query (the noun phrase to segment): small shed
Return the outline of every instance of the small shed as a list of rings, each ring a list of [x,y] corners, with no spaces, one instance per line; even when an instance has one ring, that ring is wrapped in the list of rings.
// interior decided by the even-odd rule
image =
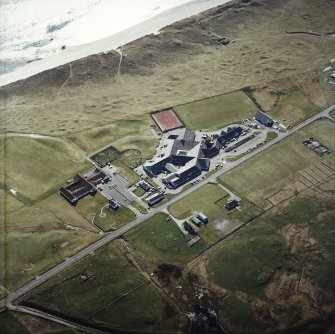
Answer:
[[[192,223],[198,227],[200,227],[202,223],[200,219],[196,217],[193,217],[192,219]]]
[[[202,222],[200,223],[207,224],[208,222],[208,217],[201,212],[200,211],[196,217],[197,218]]]
[[[235,200],[233,200],[229,202],[225,205],[225,207],[228,211],[232,210],[237,207],[239,206],[239,202]]]
[[[113,209],[115,212],[119,207],[119,203],[114,199],[110,199],[109,202],[109,208]]]

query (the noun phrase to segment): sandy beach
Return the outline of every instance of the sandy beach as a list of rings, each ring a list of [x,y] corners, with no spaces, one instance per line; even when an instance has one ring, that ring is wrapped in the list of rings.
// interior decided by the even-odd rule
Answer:
[[[77,46],[68,47],[57,54],[41,60],[35,61],[24,66],[15,71],[0,76],[0,86],[4,86],[19,80],[25,79],[29,77],[42,72],[88,56],[94,54],[110,51],[146,35],[159,32],[163,27],[206,10],[228,2],[231,0],[196,0],[168,10],[158,14],[136,25],[130,27],[120,32],[105,38],[89,43]]]

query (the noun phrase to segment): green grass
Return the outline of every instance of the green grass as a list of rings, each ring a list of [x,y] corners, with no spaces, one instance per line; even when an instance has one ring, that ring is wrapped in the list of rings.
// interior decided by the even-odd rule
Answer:
[[[175,109],[178,115],[187,126],[188,127],[195,130],[201,129],[216,130],[230,124],[239,122],[244,118],[253,117],[257,111],[256,107],[246,94],[241,91],[238,91],[201,100],[178,106]]]
[[[175,224],[173,221],[166,221],[166,214],[160,213],[154,216],[135,230],[129,232],[126,236],[132,245],[136,247],[137,250],[146,255],[163,261],[166,260],[174,260],[184,262],[190,260],[200,252],[206,248],[206,244],[201,240],[190,248],[186,243],[187,242],[186,238]]]
[[[257,321],[255,315],[251,309],[249,303],[242,301],[236,297],[232,292],[224,301],[224,303],[220,306],[219,313],[219,317],[220,321],[224,323],[227,322],[231,324],[236,324],[242,328],[249,328],[254,330],[258,329],[259,330],[263,328],[261,322]]]
[[[307,224],[311,234],[321,246],[325,254],[325,259],[313,258],[312,254],[307,254],[309,259],[308,262],[313,264],[312,274],[314,279],[319,287],[331,293],[335,296],[335,281],[329,278],[335,276],[335,250],[334,246],[335,240],[334,228],[335,210],[335,206],[334,201],[328,199],[304,198],[298,197],[283,214],[274,216],[267,216],[265,221],[279,229],[289,223],[296,224]],[[322,218],[318,218],[321,214],[325,214]],[[305,254],[301,254],[301,258],[304,258]]]
[[[289,206],[282,210],[274,212],[271,210],[254,222],[225,240],[221,247],[213,251],[208,257],[207,273],[210,280],[228,291],[228,297],[219,306],[219,318],[228,330],[232,326],[236,332],[240,332],[236,328],[243,329],[248,328],[260,332],[272,325],[269,321],[261,322],[255,313],[252,304],[256,298],[261,298],[269,305],[273,300],[268,301],[265,292],[269,283],[273,283],[272,278],[279,274],[292,275],[292,279],[297,282],[302,271],[315,283],[315,288],[311,286],[306,292],[309,296],[314,293],[320,294],[320,289],[331,299],[335,294],[335,286],[333,278],[335,273],[335,250],[334,246],[335,238],[334,229],[335,205],[333,199],[306,197],[301,194],[291,202]],[[285,296],[274,301],[279,304],[273,306],[280,312],[280,321],[288,328],[292,328],[296,322],[302,318],[303,312],[299,303],[292,300],[286,304]],[[307,240],[300,240],[297,235],[297,243],[292,247],[290,242],[284,240],[282,233],[288,225],[293,225],[299,230],[308,228],[308,233],[301,234],[311,240],[313,247],[306,246]],[[243,292],[243,302],[234,292]]]
[[[276,270],[282,263],[283,257],[286,253],[286,246],[283,237],[278,234],[275,229],[267,224],[259,224],[255,225],[250,225],[240,232],[227,239],[221,247],[210,254],[207,270],[209,278],[219,285],[226,289],[234,291],[241,291],[254,296],[263,296],[264,288]]]
[[[127,208],[121,206],[115,211],[113,210],[108,207],[105,207],[102,211],[102,216],[100,215],[100,211],[97,212],[95,218],[94,223],[98,226],[104,231],[110,231],[110,230],[118,228],[128,223],[134,219],[135,215],[132,211]]]
[[[131,330],[144,330],[151,327],[153,331],[164,329],[172,331],[178,328],[179,323],[185,321],[172,310],[168,318],[165,311],[166,305],[158,293],[149,285],[145,279],[120,251],[114,242],[100,250],[92,257],[88,257],[39,288],[24,299],[47,308],[94,323],[104,324],[112,328],[120,328]],[[89,279],[83,280],[80,275],[84,275]]]
[[[94,213],[94,204],[98,198],[106,204],[106,198],[100,198],[101,194],[96,194],[96,197],[89,196],[79,201],[76,207],[71,205],[62,197],[58,194],[55,194],[40,202],[38,206],[43,210],[51,213],[55,217],[61,221],[72,226],[78,227],[90,231],[97,232],[97,229],[92,225],[91,220],[92,216]]]
[[[138,197],[142,197],[146,192],[143,188],[139,187],[137,187],[133,192],[134,195]]]
[[[125,164],[118,160],[116,160],[112,163],[121,170],[121,174],[127,179],[130,185],[132,185],[140,181],[140,176]]]
[[[128,137],[122,138],[114,142],[113,144],[115,148],[122,152],[122,160],[127,163],[142,162],[152,157],[156,152],[156,147],[159,143],[158,139],[147,136],[136,136],[132,137]]]
[[[33,139],[21,137],[8,137],[5,142],[5,152],[0,146],[0,156],[5,157],[5,180],[7,189],[13,188],[18,192],[17,197],[25,203],[31,205],[35,202],[50,195],[58,189],[67,179],[72,178],[74,174],[83,171],[91,166],[88,162],[76,163],[73,161],[74,157],[63,143],[57,141],[46,139]]]
[[[302,144],[303,140],[309,137],[313,137],[321,142],[331,149],[335,150],[335,138],[329,134],[334,132],[335,126],[332,122],[326,120],[322,120],[313,123],[307,127],[303,129],[259,155],[220,177],[220,180],[229,187],[261,205],[263,205],[263,199],[266,198],[266,194],[274,191],[276,187],[276,183],[288,177],[294,178],[295,173],[321,160],[331,163],[335,162],[334,154],[321,158]]]
[[[267,132],[267,133],[265,141],[266,143],[269,142],[274,139],[278,137],[278,134],[277,133],[273,131],[271,131]]]
[[[94,317],[94,321],[104,324],[112,323],[115,328],[129,328],[131,323],[131,328],[138,330],[142,329],[148,332],[153,332],[168,328],[170,330],[178,330],[179,327],[185,325],[187,321],[184,317],[179,315],[172,309],[168,305],[164,303],[160,295],[150,285],[146,284],[132,293],[106,309],[96,316]],[[119,316],[127,313],[127,317]],[[143,308],[138,307],[137,305],[143,305]]]
[[[295,88],[281,95],[277,104],[275,108],[267,114],[276,120],[285,125],[295,126],[301,122],[317,113],[317,107],[297,88]]]
[[[13,316],[11,312],[7,311],[0,314],[0,324],[1,332],[5,334],[29,334],[30,332]]]
[[[226,157],[226,161],[234,161],[238,160],[244,156],[244,154],[242,153],[237,155],[232,156],[228,156]]]
[[[146,136],[146,132],[150,126],[150,119],[148,115],[144,115],[138,118],[126,120],[119,120],[115,121],[111,124],[102,127],[98,127],[92,128],[78,132],[67,135],[66,138],[71,141],[86,152],[92,152],[106,145],[110,144],[121,139],[126,140],[125,138],[128,137],[132,138]]]
[[[94,233],[82,231],[75,231],[59,229],[42,231],[34,233],[17,233],[11,232],[6,234],[5,247],[4,240],[0,240],[0,249],[6,247],[6,252],[5,263],[0,263],[0,271],[5,273],[5,283],[7,288],[11,290],[17,288],[32,279],[37,275],[41,273],[62,261],[67,257],[77,252],[90,243],[97,240],[100,237]]]
[[[224,209],[217,204],[218,201],[225,199],[228,195],[224,190],[217,185],[207,184],[179,201],[171,205],[168,209],[171,214],[175,217],[179,219],[185,219],[193,214],[193,210],[203,212],[208,218],[210,222],[221,216]]]
[[[145,213],[147,212],[146,208],[145,208],[141,205],[135,201],[134,201],[130,203],[131,206],[136,209],[140,212]]]

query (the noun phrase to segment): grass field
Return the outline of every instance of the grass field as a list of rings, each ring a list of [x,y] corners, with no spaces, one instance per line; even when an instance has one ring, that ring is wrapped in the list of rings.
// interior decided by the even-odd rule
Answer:
[[[231,324],[238,324],[239,327],[244,328],[249,328],[254,330],[260,330],[265,329],[259,321],[257,321],[255,314],[251,311],[249,303],[246,301],[242,301],[236,297],[234,293],[230,293],[228,296],[220,306],[219,315],[220,321],[225,324],[227,322]]]
[[[240,122],[243,118],[254,117],[257,110],[256,107],[246,94],[240,91],[230,93],[209,98],[193,102],[175,107],[177,114],[188,127],[194,130],[203,129],[212,130],[216,130],[232,123]]]
[[[3,250],[6,243],[6,253],[5,262],[0,260],[1,266],[0,271],[6,273],[5,279],[8,288],[15,288],[34,278],[35,275],[39,274],[85,246],[99,238],[98,231],[91,223],[88,219],[94,212],[85,206],[85,211],[79,212],[77,208],[72,206],[58,194],[54,194],[46,199],[39,202],[33,206],[27,207],[11,195],[6,195],[5,208],[5,218],[4,225],[0,225],[0,232],[2,236],[5,235],[7,239],[1,239],[0,249]],[[95,198],[88,197],[94,202]]]
[[[181,323],[185,324],[185,319],[176,314],[173,310],[166,312],[167,306],[160,296],[137,270],[128,261],[118,248],[116,244],[112,243],[96,253],[94,257],[89,257],[85,259],[39,288],[26,299],[39,305],[94,323],[105,324],[113,328],[118,328],[155,331],[163,329],[172,331],[176,330]]]
[[[278,134],[277,133],[273,131],[269,131],[266,136],[265,142],[267,142],[265,143],[269,142],[274,139],[278,137]]]
[[[0,314],[0,326],[2,333],[7,334],[18,334],[16,333],[25,334],[29,334],[30,332],[13,316],[11,312],[7,311]]]
[[[302,144],[303,140],[309,137],[313,137],[331,149],[335,150],[335,137],[330,135],[335,130],[335,126],[332,122],[325,120],[320,120],[299,131],[282,142],[274,146],[269,150],[254,158],[225,174],[220,178],[224,183],[239,193],[241,193],[261,207],[267,207],[268,204],[267,199],[281,190],[282,187],[288,183],[294,185],[301,179],[297,172],[310,167],[315,164],[322,162],[334,164],[335,160],[333,153],[327,156],[321,158]]]
[[[221,247],[212,252],[208,257],[207,272],[209,279],[228,291],[229,297],[222,302],[219,307],[219,317],[228,330],[232,324],[235,329],[253,328],[258,333],[275,325],[278,320],[288,328],[292,328],[299,321],[313,312],[313,308],[310,304],[310,295],[320,301],[319,307],[329,314],[328,301],[334,303],[335,290],[334,277],[335,271],[334,226],[335,208],[333,199],[326,199],[315,193],[307,196],[302,194],[297,197],[283,210],[270,211],[253,223],[234,235],[225,240]],[[256,313],[255,297],[263,300],[262,313]],[[260,315],[272,309],[276,315],[269,318]],[[284,289],[290,289],[290,295],[286,294]],[[303,271],[304,277],[300,276]]]
[[[133,138],[140,138],[147,135],[150,127],[150,120],[149,116],[145,115],[131,119],[127,119],[117,120],[112,123],[105,126],[99,127],[92,127],[88,129],[78,132],[74,132],[66,136],[66,138],[88,153],[97,150],[102,147],[106,145],[111,144],[120,140],[130,140]]]
[[[268,113],[270,117],[272,117],[279,122],[287,126],[290,125],[291,127],[296,125],[317,113],[317,108],[298,88],[294,88],[289,91],[281,94],[277,104],[273,110]]]
[[[72,160],[76,158],[63,143],[54,140],[42,139],[33,139],[22,137],[7,137],[5,144],[5,152],[0,149],[0,156],[5,156],[5,177],[6,187],[15,189],[18,192],[17,197],[27,204],[31,204],[36,201],[53,193],[68,179],[77,173],[83,171],[92,165],[87,162],[77,163]]]
[[[222,188],[217,185],[207,184],[169,207],[168,209],[171,214],[175,217],[179,219],[184,219],[189,217],[195,212],[203,212],[208,218],[210,222],[221,216],[224,209],[224,205],[220,205],[222,201],[225,204],[228,201],[227,194]]]
[[[7,288],[11,290],[20,286],[28,281],[33,279],[36,275],[41,273],[62,261],[67,257],[77,252],[85,246],[99,238],[97,234],[89,232],[83,231],[66,230],[58,228],[54,230],[35,232],[37,233],[6,233],[5,245],[1,239],[0,249],[6,247],[6,252],[5,263],[1,263],[0,271],[5,272],[5,284]]]
[[[120,227],[128,223],[134,219],[135,215],[132,211],[127,208],[121,206],[115,211],[111,209],[107,206],[101,211],[101,215],[100,212],[97,212],[94,221],[94,223],[102,229],[102,230],[106,232]]]
[[[190,247],[186,244],[186,238],[175,224],[174,222],[166,220],[166,215],[160,212],[151,218],[145,223],[136,229],[128,233],[126,236],[130,243],[139,251],[150,257],[156,258],[160,260],[174,260],[182,262],[188,261],[201,251],[205,249],[206,245],[202,240],[195,244],[194,246]]]
[[[134,195],[138,197],[142,197],[146,192],[143,188],[139,187],[137,187],[133,192]]]
[[[278,234],[273,227],[266,224],[256,224],[248,227],[238,234],[228,239],[219,250],[214,251],[210,256],[207,271],[210,278],[217,284],[227,289],[234,291],[241,291],[254,296],[262,296],[264,292],[264,286],[272,276],[278,266],[280,266],[285,255],[286,246],[283,237]]]

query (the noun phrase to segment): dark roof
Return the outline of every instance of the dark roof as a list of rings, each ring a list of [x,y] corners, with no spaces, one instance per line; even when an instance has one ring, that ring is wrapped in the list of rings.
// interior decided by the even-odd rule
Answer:
[[[67,199],[70,203],[74,203],[80,199],[91,193],[92,194],[96,193],[96,190],[93,185],[87,180],[80,175],[79,174],[74,177],[72,182],[66,187],[61,187],[60,190],[60,194]]]
[[[236,127],[226,129],[228,130],[226,131],[221,131],[221,132],[217,138],[218,140],[222,145],[226,142],[234,138],[235,138],[239,137],[243,130],[242,129],[240,126],[236,126]]]
[[[155,194],[154,194],[146,199],[148,204],[149,205],[151,206],[165,198],[165,194],[163,193],[157,193]]]
[[[225,207],[227,210],[231,210],[237,207],[238,205],[239,207],[239,202],[235,200],[233,200],[229,202],[225,205]]]
[[[208,217],[206,216],[201,212],[199,212],[197,216],[198,219],[202,222],[208,221]]]
[[[185,130],[183,138],[184,141],[194,141],[195,137],[195,133],[192,130],[186,129]]]
[[[140,187],[144,188],[143,189],[147,191],[151,189],[150,185],[145,181],[143,180],[142,179],[139,183]]]
[[[272,118],[267,115],[264,113],[260,111],[257,111],[255,117],[255,119],[261,123],[262,124],[268,126],[272,126],[274,122],[273,122]]]
[[[202,170],[208,171],[209,169],[210,163],[210,159],[208,158],[200,158],[199,157],[198,162]]]

